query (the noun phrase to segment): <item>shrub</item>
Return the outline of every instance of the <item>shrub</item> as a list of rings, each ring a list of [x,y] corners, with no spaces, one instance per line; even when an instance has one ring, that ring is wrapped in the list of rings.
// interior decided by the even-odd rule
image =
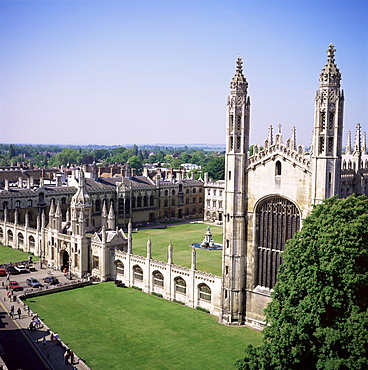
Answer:
[[[151,292],[151,294],[158,297],[163,298],[163,295],[159,293],[153,292]]]
[[[210,313],[210,311],[206,309],[199,306],[197,306],[196,309],[203,312],[208,313]]]

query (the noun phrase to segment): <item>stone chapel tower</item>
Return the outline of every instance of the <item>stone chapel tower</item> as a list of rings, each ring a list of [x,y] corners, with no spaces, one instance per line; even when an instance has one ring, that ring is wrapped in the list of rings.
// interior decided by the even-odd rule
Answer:
[[[341,183],[341,162],[342,146],[343,114],[344,96],[343,92],[340,88],[341,74],[335,63],[334,55],[335,49],[331,43],[327,51],[328,55],[327,62],[321,72],[320,77],[320,89],[316,92],[315,103],[315,112],[311,159],[312,171],[312,196],[311,203],[316,204],[320,203],[325,199],[340,193]]]
[[[247,94],[248,84],[243,74],[242,65],[242,59],[238,56],[236,72],[230,84],[230,93],[227,104],[226,152],[225,161],[225,206],[226,212],[224,222],[224,232],[222,266],[222,307],[221,322],[229,324],[242,324],[245,316],[244,309],[245,259],[246,234],[247,224],[246,220],[247,200],[246,187],[247,181],[246,169],[248,165],[249,130],[250,120],[250,100]]]

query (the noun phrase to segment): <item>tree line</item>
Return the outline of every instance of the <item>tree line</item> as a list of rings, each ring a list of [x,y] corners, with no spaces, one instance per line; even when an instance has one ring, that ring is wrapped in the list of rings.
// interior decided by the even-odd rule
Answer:
[[[150,146],[146,145],[139,147],[136,144],[131,147],[118,147],[94,148],[90,146],[72,147],[64,147],[52,145],[28,145],[0,144],[0,166],[9,166],[15,163],[28,163],[32,162],[35,167],[42,168],[48,168],[72,165],[91,164],[95,162],[99,165],[124,164],[129,161],[132,168],[135,168],[140,174],[145,164],[157,164],[160,166],[177,169],[182,167],[182,164],[189,163],[201,166],[200,170],[196,169],[192,171],[195,178],[203,177],[203,172],[208,172],[211,179],[218,180],[224,178],[224,169],[225,165],[224,156],[224,151],[217,151],[200,148],[178,147],[172,147]]]

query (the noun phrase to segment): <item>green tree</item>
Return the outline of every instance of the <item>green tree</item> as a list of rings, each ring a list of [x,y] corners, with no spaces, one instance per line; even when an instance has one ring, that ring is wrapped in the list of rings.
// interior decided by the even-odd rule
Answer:
[[[47,159],[45,154],[37,154],[34,158],[34,164],[39,167],[42,168],[46,166],[47,164]]]
[[[142,162],[139,156],[135,155],[133,156],[132,156],[128,159],[130,163],[130,167],[138,170],[139,171],[143,168],[142,163]]]
[[[332,198],[315,207],[310,216],[304,220],[302,230],[291,240],[287,244],[283,255],[284,262],[280,269],[272,297],[273,299],[265,310],[266,320],[269,324],[264,330],[264,344],[257,348],[248,346],[245,359],[237,361],[237,369],[363,369],[368,369],[368,201],[366,197],[353,195],[343,200]]]
[[[110,154],[109,150],[105,149],[96,149],[93,153],[93,154],[96,159],[96,161],[104,160],[110,156]]]
[[[9,158],[12,158],[16,156],[16,153],[15,148],[13,144],[10,144],[9,147]]]
[[[60,167],[61,165],[74,164],[80,164],[83,155],[77,150],[69,148],[66,148],[61,151],[63,152],[58,153],[52,157],[51,157],[49,162],[50,166]]]
[[[219,157],[211,157],[207,164],[204,167],[203,172],[208,172],[209,178],[211,178],[214,180],[222,180],[224,179],[225,169],[225,158],[226,157],[223,156]]]

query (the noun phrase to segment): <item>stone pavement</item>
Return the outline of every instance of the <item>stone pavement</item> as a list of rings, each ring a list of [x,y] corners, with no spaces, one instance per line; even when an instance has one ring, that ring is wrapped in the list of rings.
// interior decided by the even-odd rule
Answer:
[[[90,368],[74,353],[74,365],[64,363],[64,353],[67,347],[62,341],[64,339],[60,337],[60,343],[53,346],[50,339],[51,330],[42,322],[43,326],[35,331],[29,331],[28,328],[33,316],[32,310],[29,314],[27,311],[27,307],[19,298],[14,302],[6,298],[6,277],[0,277],[0,303],[7,313],[13,305],[15,314],[13,320],[19,330],[23,332],[27,339],[33,346],[35,350],[47,364],[49,369],[59,370],[60,369],[76,369],[85,370]],[[57,277],[62,284],[70,281],[61,272],[48,269],[40,269],[39,262],[35,262],[36,271],[29,273],[17,275],[11,275],[9,280],[16,280],[25,290],[28,289],[25,281],[29,276],[37,279],[42,283],[42,278],[48,276],[48,271],[51,271],[53,276]],[[21,310],[21,316],[19,320],[17,311],[20,306]],[[42,340],[46,336],[46,346],[44,347]],[[18,296],[24,292],[18,291],[13,295]],[[21,355],[21,351],[15,355]]]

